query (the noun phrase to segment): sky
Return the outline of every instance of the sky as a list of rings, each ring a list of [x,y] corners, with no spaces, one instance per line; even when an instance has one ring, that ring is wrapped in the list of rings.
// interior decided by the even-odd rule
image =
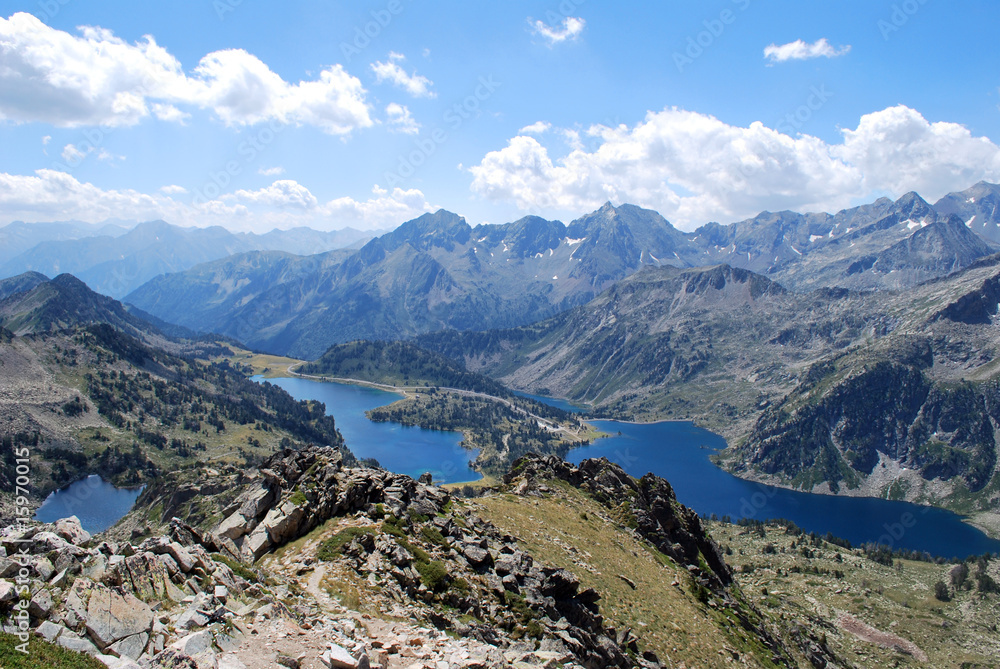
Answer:
[[[992,0],[794,0],[726,0],[611,3],[594,0],[352,1],[149,0],[145,2],[38,0],[6,2],[0,18],[0,221],[163,220],[180,225],[222,225],[241,232],[293,227],[387,229],[439,207],[464,215],[471,224],[510,222],[528,214],[569,221],[612,201],[656,209],[680,229],[745,219],[765,210],[831,211],[914,190],[930,201],[983,180],[1000,182],[1000,4]]]

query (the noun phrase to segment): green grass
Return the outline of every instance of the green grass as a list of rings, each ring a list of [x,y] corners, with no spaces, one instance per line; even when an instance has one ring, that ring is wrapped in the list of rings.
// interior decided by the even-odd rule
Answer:
[[[19,651],[16,647],[22,643],[16,636],[0,632],[0,666],[4,669],[106,669],[103,663],[87,655],[67,650],[37,637],[33,634],[29,642],[27,655]]]
[[[254,571],[242,564],[232,559],[221,554],[216,553],[211,555],[212,559],[229,567],[234,573],[250,583],[257,583],[261,580]]]
[[[322,542],[319,547],[317,553],[318,559],[325,561],[332,561],[342,554],[342,550],[356,538],[367,534],[370,535],[374,533],[374,528],[368,527],[349,527],[339,532],[332,537]]]

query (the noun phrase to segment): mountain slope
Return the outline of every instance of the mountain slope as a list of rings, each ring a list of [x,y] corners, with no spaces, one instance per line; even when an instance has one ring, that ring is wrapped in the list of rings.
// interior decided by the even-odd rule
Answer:
[[[48,277],[42,274],[35,272],[27,272],[23,274],[5,279],[0,279],[0,301],[14,294],[28,291],[40,284],[49,281]]]
[[[105,323],[135,335],[155,333],[155,329],[151,324],[129,313],[121,303],[92,291],[80,280],[69,274],[61,274],[50,281],[46,280],[37,284],[29,290],[11,294],[0,302],[0,322],[4,327],[18,335],[54,332],[92,323]],[[41,275],[34,275],[26,285],[31,283]]]

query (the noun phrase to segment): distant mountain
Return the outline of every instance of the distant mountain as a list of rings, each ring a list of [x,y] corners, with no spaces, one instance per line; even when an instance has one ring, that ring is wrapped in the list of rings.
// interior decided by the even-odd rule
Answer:
[[[937,211],[915,193],[908,193],[894,202],[883,198],[871,204],[831,214],[764,213],[750,220],[726,226],[711,224],[696,231],[694,241],[702,246],[706,260],[701,264],[724,263],[762,273],[796,291],[835,286],[854,289],[899,289],[967,267],[981,257],[1000,251],[1000,247],[967,229],[958,218]]]
[[[77,221],[28,223],[16,221],[0,228],[0,266],[43,242],[75,240],[97,236],[117,237],[127,232],[135,224],[108,222],[101,224],[91,224]]]
[[[97,291],[113,297],[120,298],[157,275],[184,270],[198,264],[253,250],[281,250],[294,253],[311,254],[351,245],[370,238],[370,234],[350,229],[328,232],[322,232],[309,229],[275,230],[263,235],[248,233],[233,233],[221,227],[187,228],[171,225],[162,221],[141,223],[123,234],[101,234],[78,238],[52,239],[37,244],[0,265],[0,276],[12,276],[27,271],[36,271],[47,274],[72,273]]]
[[[796,292],[823,287],[882,290],[903,288],[957,271],[1000,249],[950,215],[941,214],[912,192],[894,202],[887,199],[833,214],[763,213],[753,219],[728,225],[708,224],[691,233],[680,232],[656,212],[631,205],[605,206],[568,224],[530,216],[508,224],[469,226],[462,217],[443,210],[414,219],[364,245],[355,254],[300,258],[269,254],[241,255],[155,279],[124,298],[155,317],[196,330],[227,334],[260,349],[313,359],[330,345],[358,339],[397,339],[447,329],[463,330],[512,327],[536,321],[583,303],[645,266],[690,268],[723,264],[760,273]]]
[[[743,476],[820,492],[855,490],[858,494],[942,503],[967,513],[988,510],[996,501],[998,450],[993,426],[1000,421],[1000,374],[996,370],[998,310],[1000,306],[1000,254],[960,272],[901,291],[858,292],[826,288],[806,293],[791,293],[762,275],[724,265],[706,269],[647,268],[620,282],[591,302],[539,323],[508,330],[433,333],[416,338],[416,345],[442,353],[513,388],[591,404],[595,415],[629,419],[694,419],[725,435],[733,447],[725,458]]]
[[[1000,185],[980,182],[966,190],[946,195],[933,206],[942,215],[956,215],[971,229],[992,242],[1000,243]]]
[[[509,224],[470,226],[464,218],[443,210],[419,217],[372,241],[348,257],[327,254],[306,259],[265,254],[240,256],[154,280],[126,297],[128,302],[169,322],[233,336],[255,347],[315,359],[332,344],[359,339],[396,339],[434,330],[513,326],[537,320],[584,302],[646,263],[687,265],[698,257],[685,244],[685,236],[655,212],[634,207],[608,205],[569,226],[531,216]]]

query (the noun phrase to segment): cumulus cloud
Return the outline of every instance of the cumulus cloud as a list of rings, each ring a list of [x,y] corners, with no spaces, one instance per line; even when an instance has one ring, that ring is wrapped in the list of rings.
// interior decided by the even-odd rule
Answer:
[[[82,183],[67,173],[42,168],[33,175],[15,175],[0,173],[0,209],[7,220],[21,219],[27,221],[64,220],[68,218],[97,222],[112,218],[140,220],[149,220],[160,218],[162,213],[175,210],[173,201],[166,196],[145,194],[132,190],[104,190],[88,183]]]
[[[551,124],[544,121],[539,121],[522,128],[517,133],[521,135],[534,134],[542,134],[551,129]]]
[[[0,19],[0,119],[22,122],[39,121],[65,127],[94,125],[131,126],[152,115],[163,121],[183,123],[189,116],[178,104],[209,110],[228,125],[246,125],[265,121],[316,126],[331,134],[343,134],[373,125],[362,84],[337,65],[324,69],[315,81],[286,82],[255,56],[239,48],[206,54],[189,75],[177,59],[148,35],[131,45],[105,29],[83,26],[77,36],[48,26],[28,13],[16,13],[8,19]]]
[[[378,83],[387,81],[405,90],[414,97],[425,97],[432,98],[437,96],[431,89],[434,83],[422,75],[417,75],[415,71],[410,75],[398,64],[405,60],[405,55],[394,52],[390,52],[387,62],[377,61],[370,66],[375,75]]]
[[[285,169],[279,165],[274,167],[266,168],[262,167],[257,170],[258,174],[266,176],[278,176],[284,173]]]
[[[246,204],[260,204],[271,207],[288,208],[294,208],[306,210],[313,209],[318,205],[318,201],[312,193],[305,187],[293,180],[279,180],[274,182],[269,186],[255,191],[243,190],[238,190],[231,194],[224,195],[220,199],[224,201],[237,201]]]
[[[343,197],[321,202],[304,186],[292,180],[278,180],[267,187],[256,190],[240,190],[206,202],[195,197],[191,203],[181,200],[189,191],[178,185],[163,186],[153,195],[130,190],[106,190],[92,184],[81,182],[68,173],[43,168],[32,175],[0,174],[0,221],[24,220],[29,222],[73,219],[97,223],[112,218],[139,220],[163,219],[175,224],[200,226],[221,225],[233,230],[265,232],[272,229],[308,226],[317,229],[337,229],[348,226],[360,229],[386,229],[440,207],[430,205],[421,191],[396,189],[391,192],[375,187],[370,198],[361,200]]]
[[[545,39],[550,46],[570,40],[574,40],[582,34],[586,24],[584,19],[576,17],[567,17],[562,22],[560,27],[553,27],[540,20],[528,20],[534,34],[538,35]]]
[[[835,211],[876,193],[888,192],[897,195],[915,189],[931,201],[982,179],[1000,179],[1000,148],[985,138],[974,137],[962,125],[929,122],[913,109],[898,106],[864,116],[855,130],[843,130],[843,143],[829,144],[809,135],[789,136],[756,122],[747,127],[730,126],[714,117],[674,108],[650,113],[634,127],[594,125],[585,132],[596,146],[592,151],[579,147],[556,159],[536,138],[518,134],[503,148],[489,153],[471,169],[473,191],[492,200],[513,202],[522,210],[534,212],[582,212],[607,201],[628,202],[656,209],[684,228],[712,220],[737,220],[767,210],[793,209]]]
[[[349,225],[361,229],[383,229],[389,227],[394,227],[400,223],[439,208],[428,203],[424,195],[420,190],[395,188],[390,192],[376,185],[372,188],[373,197],[361,202],[347,197],[332,200],[322,206],[323,212],[333,220],[350,221]]]
[[[417,134],[421,125],[413,118],[409,109],[405,106],[394,103],[390,103],[386,108],[386,113],[391,131],[407,134]]]
[[[771,64],[794,60],[805,60],[823,57],[828,58],[838,57],[847,54],[851,48],[850,44],[838,48],[831,45],[825,37],[813,43],[807,43],[800,39],[792,42],[781,45],[772,44],[764,48],[764,55]]]

